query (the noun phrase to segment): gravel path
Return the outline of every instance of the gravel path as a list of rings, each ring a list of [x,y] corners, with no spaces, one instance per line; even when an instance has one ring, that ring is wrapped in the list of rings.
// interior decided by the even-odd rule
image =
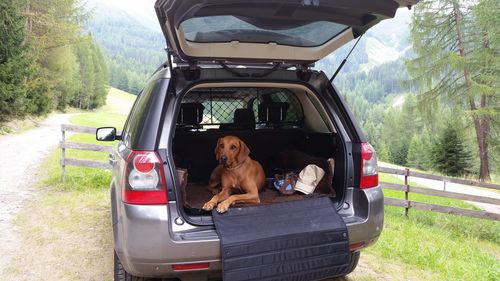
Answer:
[[[0,136],[0,245],[0,273],[12,257],[19,244],[15,226],[12,221],[23,206],[24,200],[33,196],[35,192],[34,187],[44,170],[39,169],[40,162],[50,153],[51,149],[57,146],[61,138],[60,127],[61,123],[67,123],[71,114],[54,114],[49,117],[38,125],[38,127],[19,134]]]

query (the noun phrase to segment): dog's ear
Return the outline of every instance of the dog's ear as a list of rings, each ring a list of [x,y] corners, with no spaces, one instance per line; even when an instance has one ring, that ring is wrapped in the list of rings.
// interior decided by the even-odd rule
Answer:
[[[214,151],[216,158],[216,160],[219,160],[220,156],[219,151],[219,143],[220,145],[221,138],[219,138],[215,147],[215,151]]]
[[[237,157],[238,161],[238,163],[241,163],[248,155],[249,157],[250,151],[248,147],[244,142],[240,140],[239,143],[240,143],[240,147],[239,152]]]

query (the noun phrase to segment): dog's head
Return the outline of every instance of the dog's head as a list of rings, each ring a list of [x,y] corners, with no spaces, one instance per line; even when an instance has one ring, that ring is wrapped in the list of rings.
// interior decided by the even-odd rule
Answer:
[[[226,167],[233,167],[244,161],[246,157],[250,154],[250,150],[247,146],[242,140],[235,136],[224,136],[226,137],[219,138],[216,145],[215,150],[216,159],[222,164]]]

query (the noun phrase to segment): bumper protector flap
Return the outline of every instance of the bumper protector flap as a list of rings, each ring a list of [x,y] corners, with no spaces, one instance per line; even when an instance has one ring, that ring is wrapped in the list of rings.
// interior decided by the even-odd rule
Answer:
[[[348,233],[347,228],[342,218],[337,214],[334,203],[328,198],[311,198],[298,201],[281,203],[230,208],[227,213],[219,214],[215,211],[212,213],[217,232],[220,238],[223,273],[224,280],[234,281],[247,280],[317,280],[340,275],[346,272],[350,261]]]

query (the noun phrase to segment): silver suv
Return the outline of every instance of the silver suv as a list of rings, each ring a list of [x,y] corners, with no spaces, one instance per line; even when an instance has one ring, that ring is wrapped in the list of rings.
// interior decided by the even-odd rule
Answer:
[[[327,188],[315,195],[327,199],[336,216],[327,219],[336,220],[346,228],[346,258],[341,267],[325,275],[306,275],[293,280],[310,280],[345,275],[353,271],[359,259],[360,250],[372,244],[378,239],[383,227],[383,194],[378,184],[377,163],[375,152],[331,81],[323,72],[312,70],[314,63],[365,32],[381,20],[393,17],[398,7],[414,5],[417,0],[359,0],[355,1],[283,0],[238,1],[230,0],[158,0],[155,5],[159,21],[167,42],[168,61],[155,72],[137,98],[121,134],[114,128],[98,128],[97,139],[103,141],[119,140],[116,150],[109,156],[114,168],[110,187],[115,258],[115,280],[220,280],[228,266],[221,251],[222,239],[214,225],[214,215],[201,209],[201,204],[208,198],[206,187],[211,170],[217,165],[213,151],[218,138],[227,135],[235,135],[245,141],[250,148],[252,158],[260,162],[265,170],[267,181],[271,183],[274,174],[303,167],[300,162],[320,164],[331,158],[334,163],[323,167],[332,174],[324,180]],[[261,195],[261,209],[311,198],[301,195],[281,196],[270,184]],[[275,274],[252,279],[259,280],[288,280]],[[289,155],[299,155],[299,161],[286,160]],[[255,221],[254,231],[259,233],[259,223]],[[289,215],[292,221],[294,213],[307,210],[295,210]],[[279,230],[286,234],[288,227]]]

